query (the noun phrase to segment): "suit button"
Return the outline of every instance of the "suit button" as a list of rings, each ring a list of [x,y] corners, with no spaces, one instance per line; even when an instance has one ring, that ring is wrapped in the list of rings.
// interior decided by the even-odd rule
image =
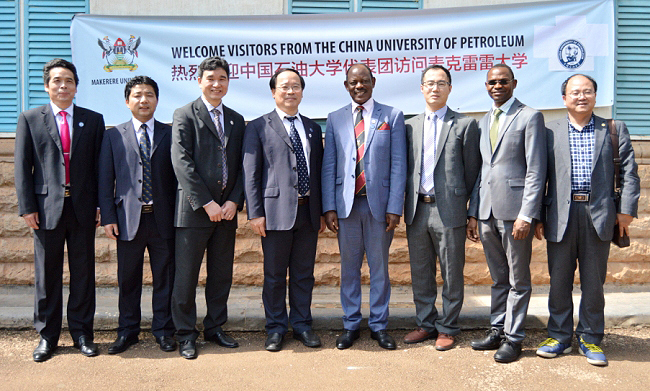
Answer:
[[[219,184],[220,184],[223,182],[221,181],[216,182]]]
[[[142,183],[142,180],[138,180],[138,183]]]
[[[138,162],[140,163],[138,164],[142,166],[142,162]]]
[[[61,164],[63,165],[61,166],[65,166],[65,162]]]
[[[291,168],[294,170],[292,171],[297,171],[296,167]]]
[[[356,161],[356,158],[354,157],[351,159],[354,161]]]
[[[294,185],[294,189],[297,189],[299,187],[296,185]]]
[[[142,201],[140,197],[139,196],[138,201]]]
[[[219,145],[217,149],[219,150],[222,150],[222,147],[220,146]]]
[[[354,178],[354,175],[351,175],[351,178]]]
[[[65,184],[61,184],[63,185],[61,186],[65,188]]]

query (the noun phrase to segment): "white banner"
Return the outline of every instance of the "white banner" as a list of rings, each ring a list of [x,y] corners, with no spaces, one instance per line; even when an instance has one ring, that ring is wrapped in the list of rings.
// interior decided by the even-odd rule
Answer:
[[[432,64],[441,64],[451,70],[453,90],[448,103],[451,108],[464,112],[485,111],[492,105],[484,86],[487,69],[501,62],[512,67],[518,82],[514,95],[527,104],[538,109],[562,108],[560,85],[572,73],[586,73],[599,82],[598,106],[613,105],[614,69],[614,9],[612,0],[582,1],[511,4],[497,6],[389,12],[307,15],[203,17],[132,17],[76,15],[71,26],[72,57],[79,73],[77,104],[103,113],[107,124],[117,124],[128,120],[130,113],[124,103],[124,84],[135,75],[149,75],[160,85],[160,98],[156,118],[170,123],[175,109],[197,98],[200,94],[197,79],[198,64],[206,57],[216,55],[224,57],[231,65],[231,82],[224,103],[250,120],[272,110],[274,106],[268,82],[273,72],[280,67],[294,67],[305,77],[306,86],[300,112],[312,118],[323,118],[351,100],[343,85],[346,70],[352,63],[363,62],[370,66],[377,80],[373,97],[380,102],[394,106],[409,114],[423,112],[424,102],[419,87],[421,70]]]

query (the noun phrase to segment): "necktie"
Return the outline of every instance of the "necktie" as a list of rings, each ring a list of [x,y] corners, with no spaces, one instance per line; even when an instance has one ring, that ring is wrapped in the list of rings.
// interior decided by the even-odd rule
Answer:
[[[434,186],[434,173],[437,144],[436,142],[437,136],[437,115],[434,114],[432,119],[430,122],[429,131],[424,134],[424,154],[422,163],[423,167],[421,171],[424,175],[421,176],[421,184],[424,190],[429,193],[431,192]]]
[[[490,129],[490,139],[492,150],[493,152],[494,150],[497,142],[499,127],[499,118],[502,113],[502,109],[496,108],[494,112],[494,119],[492,125]]]
[[[65,171],[66,185],[70,185],[70,147],[71,143],[69,129],[69,125],[67,119],[67,112],[63,111],[60,111],[63,120],[60,129],[61,134],[60,135],[63,152],[64,161],[65,165]]]
[[[357,114],[355,120],[354,130],[355,134],[357,150],[357,163],[355,169],[355,194],[360,195],[364,195],[366,192],[366,184],[363,159],[365,146],[365,132],[364,134],[365,125],[362,113],[363,111],[363,106],[357,106]]]
[[[298,191],[300,196],[303,196],[310,190],[308,169],[302,143],[295,124],[296,116],[286,116],[290,123],[290,137],[293,147],[293,151],[296,157],[298,176]]]
[[[222,147],[221,159],[222,175],[222,191],[226,187],[228,179],[227,156],[226,151],[225,134],[221,124],[220,120],[219,120],[221,113],[216,107],[211,112],[215,115],[213,120],[216,127],[217,131]]]
[[[146,204],[150,203],[153,200],[152,195],[151,163],[150,155],[151,153],[151,145],[147,130],[146,124],[142,124],[140,128],[139,144],[140,150],[140,154],[143,167],[142,201]]]

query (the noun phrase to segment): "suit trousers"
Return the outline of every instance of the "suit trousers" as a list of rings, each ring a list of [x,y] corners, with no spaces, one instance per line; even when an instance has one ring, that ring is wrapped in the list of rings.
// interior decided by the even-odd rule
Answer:
[[[373,218],[366,197],[355,197],[351,212],[347,218],[339,219],[338,243],[341,255],[341,282],[340,295],[344,314],[343,319],[345,330],[359,330],[362,317],[361,312],[361,268],[365,252],[370,274],[370,292],[369,296],[370,312],[368,324],[371,331],[378,331],[386,329],[388,321],[390,295],[391,289],[388,271],[389,248],[395,231],[386,232],[387,223],[378,221]]]
[[[176,336],[179,341],[190,340],[196,340],[198,333],[196,326],[196,288],[198,284],[199,274],[203,257],[207,249],[206,264],[207,278],[205,288],[205,294],[207,313],[203,323],[205,336],[212,336],[227,320],[227,302],[232,282],[232,277],[236,227],[236,221],[220,221],[209,227],[176,227],[175,255],[175,274],[174,287],[172,295],[172,313],[173,321],[177,331]]]
[[[415,215],[412,224],[406,226],[411,269],[413,295],[416,308],[416,324],[428,332],[438,331],[450,335],[459,335],[458,318],[462,307],[464,296],[464,277],[463,272],[465,261],[465,246],[466,231],[465,226],[449,228],[444,226],[440,218],[438,207],[435,203],[418,202]],[[437,296],[436,265],[436,258],[440,258],[440,268],[443,281],[442,298],[442,316],[438,314],[435,304]]]
[[[491,289],[491,314],[490,319],[492,328],[503,330],[509,340],[516,343],[521,343],[525,336],[524,325],[532,290],[530,268],[534,230],[532,224],[528,237],[516,241],[512,235],[514,222],[495,219],[491,214],[489,220],[479,220],[479,232],[493,283]]]
[[[58,345],[62,324],[63,282],[64,244],[67,243],[69,271],[70,275],[69,294],[67,306],[67,317],[69,330],[74,342],[82,335],[93,337],[93,325],[96,301],[95,290],[95,225],[81,226],[74,213],[71,197],[66,197],[64,201],[62,215],[56,228],[52,230],[39,229],[34,231],[34,242],[35,264],[34,268],[35,284],[34,326],[40,335],[54,346]]]
[[[152,333],[155,337],[171,336],[175,333],[171,313],[171,296],[174,278],[174,239],[165,239],[160,236],[156,222],[154,213],[142,213],[137,233],[133,240],[129,241],[117,240],[119,300],[119,317],[118,336],[132,337],[138,335],[140,331],[141,311],[141,300],[144,254],[146,248],[148,250],[153,281],[153,289],[152,308],[153,312]]]
[[[314,283],[314,267],[318,237],[318,233],[311,224],[309,204],[298,206],[295,224],[290,230],[266,230],[266,237],[261,238],[264,257],[264,280],[262,297],[265,310],[267,333],[279,333],[284,335],[288,331],[289,322],[296,335],[311,329],[312,320],[311,311],[312,294]],[[290,313],[287,317],[286,298],[286,283],[287,269],[289,269],[289,301]]]
[[[571,343],[573,328],[573,303],[572,296],[574,276],[577,262],[579,267],[581,295],[579,311],[579,322],[576,328],[576,333],[578,337],[582,336],[585,342],[599,345],[604,335],[604,309],[605,303],[603,287],[606,278],[607,264],[610,248],[610,241],[601,241],[593,225],[588,202],[572,202],[570,207],[568,223],[564,236],[560,242],[547,242],[548,261],[550,278],[548,335],[563,343]]]

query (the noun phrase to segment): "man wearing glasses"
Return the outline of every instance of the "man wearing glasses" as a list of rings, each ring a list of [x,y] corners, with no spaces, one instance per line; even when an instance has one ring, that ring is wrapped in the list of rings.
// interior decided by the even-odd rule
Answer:
[[[536,354],[547,359],[570,352],[573,329],[573,309],[572,292],[577,259],[579,266],[581,290],[579,321],[575,331],[581,352],[591,365],[606,366],[608,362],[600,346],[604,333],[604,299],[603,286],[606,276],[610,242],[613,236],[629,232],[629,224],[636,215],[640,193],[640,181],[628,131],[624,123],[617,120],[615,124],[619,145],[613,145],[608,121],[593,114],[596,98],[597,84],[590,76],[577,74],[567,79],[561,87],[562,97],[568,112],[567,117],[547,124],[548,184],[544,206],[544,224],[537,223],[535,235],[540,239],[544,234],[547,240],[548,262],[550,278],[548,338],[540,344]],[[621,159],[620,168],[621,185],[620,210],[616,210],[614,199],[614,176],[613,148],[617,148]],[[621,227],[614,232],[615,221]]]
[[[455,112],[447,107],[447,100],[452,88],[450,71],[439,65],[432,65],[424,70],[421,77],[421,89],[426,105],[425,112],[406,121],[407,151],[408,164],[404,220],[406,224],[416,316],[417,329],[406,335],[404,343],[416,343],[436,338],[436,349],[442,351],[451,349],[460,330],[457,322],[463,302],[464,291],[465,235],[467,220],[467,201],[476,181],[481,165],[479,147],[480,132],[475,120]],[[441,276],[444,282],[442,314],[438,314],[435,305],[437,295],[436,274],[436,258],[440,259]]]
[[[472,341],[471,345],[474,350],[487,350],[498,349],[494,356],[495,361],[505,363],[517,360],[521,353],[521,345],[525,336],[524,325],[532,289],[531,285],[530,264],[534,229],[530,229],[534,219],[539,219],[546,175],[546,135],[543,116],[540,112],[525,105],[512,96],[517,83],[511,68],[504,64],[498,64],[488,71],[486,85],[487,91],[494,103],[491,109],[479,122],[481,133],[480,149],[483,162],[481,174],[471,195],[467,231],[468,238],[473,241],[481,240],[493,282],[491,290],[491,328],[484,339]]]

